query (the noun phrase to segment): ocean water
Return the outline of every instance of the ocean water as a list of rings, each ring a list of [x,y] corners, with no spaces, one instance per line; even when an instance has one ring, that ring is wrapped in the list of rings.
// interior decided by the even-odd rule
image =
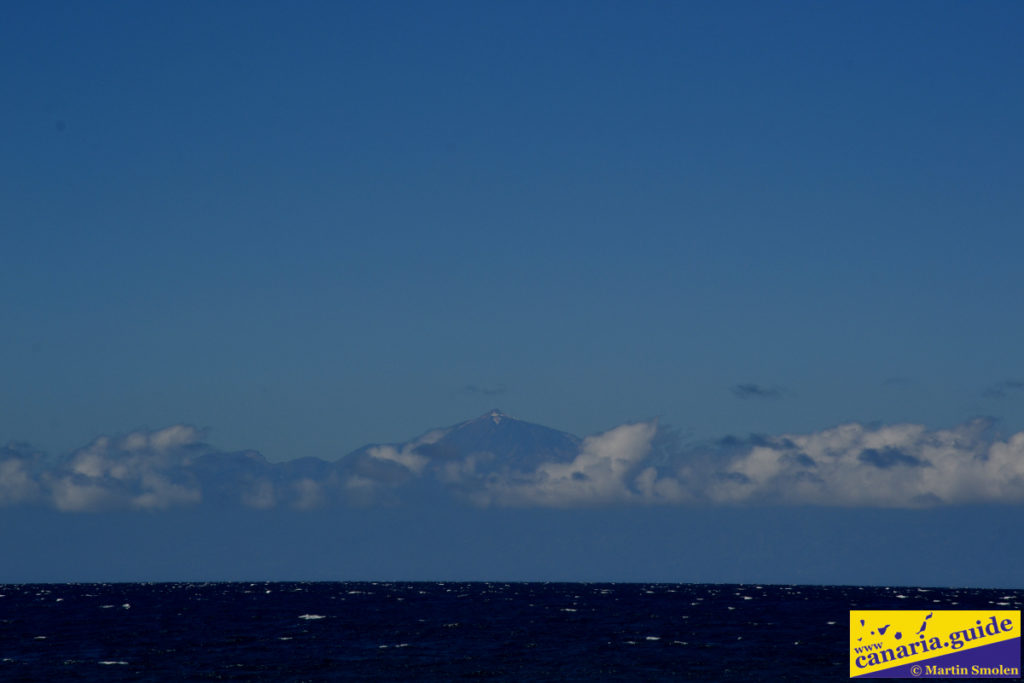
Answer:
[[[143,681],[518,680],[848,680],[847,646],[849,609],[1022,609],[1024,591],[877,587],[680,584],[523,583],[272,583],[46,584],[0,585],[0,681]]]

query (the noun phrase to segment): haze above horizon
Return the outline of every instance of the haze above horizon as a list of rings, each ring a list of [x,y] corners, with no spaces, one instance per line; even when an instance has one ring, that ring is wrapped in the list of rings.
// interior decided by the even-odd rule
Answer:
[[[33,3],[10,8],[0,28],[0,207],[0,378],[0,515],[22,518],[30,504],[60,509],[53,532],[113,508],[119,520],[196,503],[232,462],[229,491],[245,509],[289,510],[320,499],[316,486],[261,489],[255,471],[297,472],[287,483],[328,481],[296,469],[306,457],[334,462],[368,445],[394,447],[502,404],[510,415],[582,438],[582,451],[541,452],[510,474],[427,445],[363,452],[365,470],[337,473],[338,491],[427,478],[492,513],[562,515],[565,535],[616,509],[715,510],[713,528],[744,529],[720,518],[765,504],[792,525],[786,505],[823,505],[844,524],[863,512],[886,544],[942,518],[954,547],[985,524],[996,541],[1024,491],[1023,232],[1024,6],[1012,3],[765,3],[469,2],[438,3]],[[895,571],[912,572],[912,558],[896,545]],[[897,531],[872,515],[899,508]],[[365,532],[376,540],[390,526],[376,519]],[[982,506],[957,522],[955,506]],[[835,569],[822,555],[821,577]]]

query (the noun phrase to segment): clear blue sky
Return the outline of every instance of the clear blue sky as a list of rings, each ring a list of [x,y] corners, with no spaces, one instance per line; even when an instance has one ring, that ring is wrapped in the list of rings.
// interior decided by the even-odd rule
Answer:
[[[51,453],[65,453],[101,434],[187,423],[203,427],[224,448],[257,448],[274,461],[309,455],[333,458],[368,442],[398,440],[499,407],[519,416],[583,435],[656,415],[698,437],[821,429],[846,421],[914,422],[948,428],[978,414],[999,417],[1008,431],[1024,428],[1024,391],[985,391],[1024,376],[1024,281],[1019,270],[1023,243],[1024,8],[1016,3],[613,3],[605,2],[283,3],[40,3],[10,6],[0,27],[0,260],[0,377],[0,440],[19,439]],[[744,383],[775,397],[738,397]]]
[[[238,578],[248,566],[265,578],[660,578],[668,580],[892,581],[1012,585],[1022,557],[1004,542],[1018,535],[1024,451],[1024,229],[1024,4],[1009,2],[221,2],[41,2],[10,4],[0,24],[0,442],[0,500],[6,524],[0,545],[37,549],[9,554],[0,578]],[[206,512],[190,513],[199,494],[175,481],[170,453],[258,451],[275,463],[313,455],[330,461],[367,443],[398,442],[492,409],[583,436],[654,417],[678,430],[696,464],[670,470],[650,454],[652,422],[621,427],[590,443],[574,464],[547,464],[528,485],[484,491],[500,505],[474,517],[458,506],[425,523],[418,512],[348,512],[342,525],[314,512],[243,518],[190,556],[178,544],[150,553],[154,524],[190,543],[207,527]],[[60,510],[88,510],[129,479],[143,487],[135,507],[184,506],[173,514],[111,513],[119,520],[18,507],[47,493]],[[591,505],[594,481],[602,501],[698,502],[694,508],[629,506],[550,511],[568,496]],[[417,475],[424,467],[420,455],[392,449],[372,456]],[[350,565],[311,565],[322,552],[317,528],[338,535],[333,552]],[[980,505],[886,512],[907,490],[925,508],[938,500]],[[474,538],[454,565],[427,545]],[[77,458],[46,472],[28,453]],[[700,443],[722,438],[723,460],[703,459]],[[1002,548],[1003,556],[978,566],[970,548]],[[294,554],[250,541],[275,534]],[[704,568],[694,567],[690,547],[709,547]],[[288,489],[305,506],[321,489]],[[608,465],[626,452],[632,478]],[[55,556],[72,535],[79,555]],[[804,489],[812,465],[824,488]],[[533,555],[515,544],[537,532]],[[791,503],[829,506],[808,515]],[[253,488],[247,506],[270,500]],[[872,542],[896,555],[871,556]],[[95,567],[74,577],[61,567]],[[768,508],[729,507],[753,499]],[[244,474],[245,460],[222,460]]]
[[[1024,377],[1022,299],[1024,111],[1024,10],[1017,3],[299,3],[43,3],[8,7],[0,32],[0,154],[1,361],[0,434],[61,454],[101,434],[184,422],[205,426],[224,447],[256,447],[274,461],[310,455],[334,458],[368,441],[393,440],[473,416],[496,404],[519,416],[582,434],[657,415],[698,435],[824,428],[845,421],[914,421],[942,427],[987,414],[1024,428],[1024,394],[985,399],[986,387]],[[746,383],[782,390],[777,400],[739,400],[729,388]]]

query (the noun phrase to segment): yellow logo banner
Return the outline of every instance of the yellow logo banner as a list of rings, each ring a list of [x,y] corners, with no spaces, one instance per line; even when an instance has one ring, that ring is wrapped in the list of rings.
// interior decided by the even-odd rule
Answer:
[[[1020,676],[1020,650],[1021,620],[1020,611],[1002,610],[850,610],[850,677],[926,678],[965,677],[992,678],[1016,678]]]

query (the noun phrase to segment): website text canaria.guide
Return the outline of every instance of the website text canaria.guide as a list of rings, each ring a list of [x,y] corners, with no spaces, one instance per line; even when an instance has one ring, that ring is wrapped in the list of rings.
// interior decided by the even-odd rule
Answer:
[[[944,642],[937,636],[900,646],[860,655],[855,659],[855,665],[859,668],[866,668],[932,651],[944,649],[948,647],[954,650],[959,650],[967,643],[990,636],[994,636],[1012,631],[1013,623],[1011,619],[1004,619],[998,622],[996,617],[992,616],[989,622],[983,626],[980,620],[976,621],[977,625],[971,628],[952,632],[948,635],[949,640]]]

